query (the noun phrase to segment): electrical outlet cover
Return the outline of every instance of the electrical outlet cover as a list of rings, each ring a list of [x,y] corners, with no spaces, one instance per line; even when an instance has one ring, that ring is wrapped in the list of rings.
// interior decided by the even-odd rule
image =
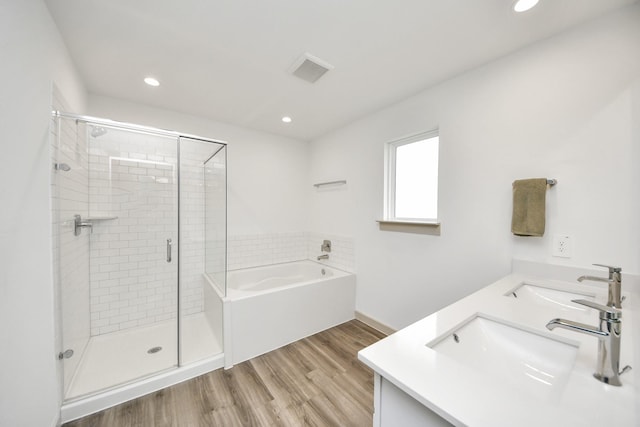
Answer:
[[[571,238],[567,235],[553,235],[552,252],[552,256],[559,257],[568,258],[572,258],[573,243]]]

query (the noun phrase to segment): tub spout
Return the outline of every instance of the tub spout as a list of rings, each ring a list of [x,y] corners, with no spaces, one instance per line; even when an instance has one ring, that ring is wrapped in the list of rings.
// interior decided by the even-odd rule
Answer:
[[[329,255],[328,254],[324,254],[319,256],[318,255],[317,260],[325,260],[329,259]]]

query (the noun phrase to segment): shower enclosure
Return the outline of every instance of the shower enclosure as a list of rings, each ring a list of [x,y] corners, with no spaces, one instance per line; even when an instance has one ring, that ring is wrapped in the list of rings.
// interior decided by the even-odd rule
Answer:
[[[52,203],[54,272],[58,319],[57,334],[60,351],[62,393],[66,404],[97,396],[135,388],[137,384],[148,384],[139,394],[147,393],[154,378],[164,378],[155,388],[222,366],[222,304],[204,297],[205,274],[217,284],[220,299],[226,292],[226,144],[219,141],[118,122],[54,112],[52,137]]]

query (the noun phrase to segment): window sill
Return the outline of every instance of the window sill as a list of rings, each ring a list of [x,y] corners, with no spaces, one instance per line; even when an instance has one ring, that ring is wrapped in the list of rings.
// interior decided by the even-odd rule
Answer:
[[[438,236],[440,235],[441,225],[439,222],[425,222],[409,221],[387,220],[377,220],[380,231],[391,231],[408,233],[434,235]]]

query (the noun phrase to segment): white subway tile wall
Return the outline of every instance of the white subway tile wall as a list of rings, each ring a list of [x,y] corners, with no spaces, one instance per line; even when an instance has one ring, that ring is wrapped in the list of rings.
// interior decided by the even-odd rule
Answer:
[[[307,240],[308,244],[309,259],[315,260],[325,265],[353,273],[355,273],[355,259],[354,242],[352,237],[311,232],[308,236]],[[321,252],[321,247],[324,240],[331,240],[331,253]],[[328,254],[329,258],[325,260],[317,260],[318,255]]]
[[[230,270],[309,259],[316,260],[324,239],[332,240],[332,251],[323,264],[351,272],[356,268],[352,237],[305,232],[268,233],[229,236],[225,245],[226,213],[224,192],[226,188],[224,157],[218,157],[204,163],[219,147],[196,141],[182,142],[181,156],[180,217],[182,237],[178,243],[177,167],[177,147],[175,139],[111,129],[98,136],[91,136],[94,127],[62,119],[59,138],[54,134],[52,148],[55,160],[70,165],[71,172],[54,172],[54,255],[56,274],[63,284],[63,321],[71,330],[62,332],[65,337],[79,336],[86,343],[89,333],[93,336],[175,318],[177,314],[177,280],[178,244],[181,257],[181,305],[184,316],[204,311],[203,280],[202,274],[206,269],[214,278],[224,271],[225,263]],[[73,235],[73,217],[76,213],[92,221],[94,230],[83,229],[81,236]],[[167,239],[173,240],[172,263],[167,262]]]
[[[177,311],[177,163],[177,144],[175,139],[108,128],[106,133],[96,137],[90,136],[89,149],[89,212],[94,224],[90,247],[91,317],[91,335],[98,335],[175,318]],[[167,238],[175,242],[172,261],[167,263]]]
[[[246,235],[240,235],[228,236],[228,269],[232,270],[288,262],[305,259],[307,258],[307,233],[303,232],[292,232],[288,233],[270,233]]]
[[[228,240],[228,269],[232,270],[309,259],[317,261],[317,256],[324,253],[319,250],[323,240],[328,239],[332,241],[332,251],[329,255],[329,259],[319,261],[323,264],[353,273],[355,269],[355,259],[353,239],[351,237],[307,232],[289,232],[287,233],[270,233],[246,235],[229,235]]]

